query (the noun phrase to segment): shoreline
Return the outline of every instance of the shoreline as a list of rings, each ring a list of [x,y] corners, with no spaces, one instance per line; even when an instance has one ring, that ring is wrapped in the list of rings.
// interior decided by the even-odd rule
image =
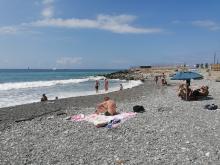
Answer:
[[[118,86],[115,85],[116,83],[117,82],[113,82],[113,84],[109,89],[107,92],[103,89],[101,88],[102,86],[100,88],[98,93],[94,92],[96,91],[92,89],[81,91],[75,91],[67,93],[68,92],[63,91],[63,93],[60,91],[59,95],[54,94],[52,91],[48,91],[50,92],[45,94],[48,96],[48,97],[50,101],[54,101],[55,96],[56,97],[58,96],[59,99],[63,99],[68,98],[85,96],[96,95],[105,94],[117,91],[119,90],[119,84],[122,83],[124,87],[124,89],[131,88],[132,88],[141,84],[142,82],[138,80],[131,80],[125,81],[127,80],[120,80],[123,82],[118,82]],[[31,98],[31,96],[24,100],[25,99],[18,99],[18,101],[17,103],[12,101],[10,98],[11,102],[6,104],[5,105],[1,104],[0,109],[4,108],[13,107],[21,105],[31,104],[34,103],[38,103],[40,100],[41,95],[38,96],[40,97],[36,99],[36,95],[33,95],[35,96]],[[104,79],[104,76],[101,80],[100,78],[96,76],[95,78],[98,78],[100,81]],[[113,81],[116,81],[114,78]],[[44,93],[46,92],[41,91]],[[54,99],[51,99],[49,98],[53,98]],[[91,84],[90,85],[92,88]],[[16,99],[18,98],[13,98]],[[73,85],[74,87],[74,84]],[[61,94],[63,95],[60,95]]]
[[[82,108],[94,107],[94,111],[97,104],[101,102],[105,96],[108,96],[112,98],[117,102],[122,102],[126,100],[130,100],[135,98],[134,97],[142,97],[140,96],[141,94],[140,89],[147,85],[147,86],[151,86],[152,85],[152,81],[147,80],[146,82],[134,87],[125,89],[121,91],[114,91],[106,93],[101,93],[99,94],[80,96],[64,98],[61,98],[57,100],[49,100],[46,102],[37,102],[19,105],[0,108],[0,125],[6,123],[18,122],[22,121],[31,120],[35,118],[57,112],[61,112],[66,111],[71,107]],[[139,90],[139,93],[135,92],[136,94],[135,96],[133,91]]]

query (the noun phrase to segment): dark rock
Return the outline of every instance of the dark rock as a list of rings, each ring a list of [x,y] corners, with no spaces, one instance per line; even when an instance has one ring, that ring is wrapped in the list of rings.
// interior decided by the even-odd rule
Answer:
[[[117,79],[132,80],[144,80],[142,74],[139,73],[133,70],[125,70],[116,72],[113,73],[101,75],[109,79]]]

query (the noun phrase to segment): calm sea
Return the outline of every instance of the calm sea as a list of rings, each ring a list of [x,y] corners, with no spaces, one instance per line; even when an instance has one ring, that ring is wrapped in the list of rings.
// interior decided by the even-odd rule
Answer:
[[[19,69],[0,69],[0,107],[5,107],[35,102],[39,102],[42,94],[45,93],[48,97],[49,101],[55,99],[55,97],[62,98],[81,96],[96,94],[94,87],[95,80],[100,80],[100,90],[98,94],[104,93],[103,81],[104,77],[98,75],[115,72],[117,70],[75,70],[77,69],[69,70],[47,70],[31,69],[27,70]],[[111,80],[109,80],[109,92],[118,90],[121,82],[125,88],[130,88],[141,84],[141,81]]]

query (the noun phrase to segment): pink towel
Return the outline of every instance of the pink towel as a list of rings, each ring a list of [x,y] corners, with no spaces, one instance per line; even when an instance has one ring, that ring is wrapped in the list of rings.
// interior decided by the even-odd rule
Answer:
[[[127,120],[136,116],[136,113],[132,112],[123,112],[123,113],[116,115],[112,116],[108,116],[95,114],[91,114],[86,116],[83,114],[75,115],[71,117],[71,121],[77,122],[82,121],[87,121],[93,123],[95,125],[105,123],[111,122],[109,121],[116,119],[120,119],[122,122]]]
[[[80,115],[75,115],[71,117],[71,121],[83,121],[85,119],[85,115],[83,114],[78,114]]]

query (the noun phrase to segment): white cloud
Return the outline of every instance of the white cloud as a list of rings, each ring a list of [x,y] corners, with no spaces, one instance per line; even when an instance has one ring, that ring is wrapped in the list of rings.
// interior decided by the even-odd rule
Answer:
[[[74,18],[66,19],[58,18],[54,18],[54,5],[53,7],[54,0],[41,0],[41,4],[43,5],[43,8],[41,12],[42,19],[38,20],[28,23],[21,23],[20,25],[14,26],[10,26],[0,27],[0,34],[15,34],[20,31],[28,31],[32,25],[32,27],[49,27],[70,28],[96,29],[109,31],[115,33],[131,33],[135,34],[150,33],[159,33],[163,31],[163,29],[159,28],[155,28],[139,27],[135,26],[132,24],[137,18],[136,16],[132,15],[114,15],[116,16],[100,14],[94,19],[82,19]]]
[[[117,15],[119,16],[104,15],[100,14],[102,15],[98,15],[96,19],[75,19],[77,18],[67,19],[55,18],[45,19],[33,22],[29,25],[40,27],[54,27],[73,28],[89,28],[105,30],[110,31],[116,33],[157,33],[162,32],[162,29],[158,28],[142,28],[136,27],[131,24],[136,18],[135,16],[131,15]]]
[[[82,57],[62,57],[56,60],[56,62],[57,64],[66,66],[66,65],[81,64],[82,60]]]
[[[50,18],[54,16],[54,7],[53,6],[54,0],[43,0],[42,2],[43,6],[43,10],[41,11],[41,15],[45,18]]]
[[[0,34],[15,34],[19,31],[17,27],[9,26],[2,26],[4,27],[0,27]]]
[[[42,0],[42,3],[45,4],[50,4],[54,3],[54,0]]]
[[[50,18],[53,17],[54,13],[54,11],[53,7],[49,6],[51,7],[47,7],[42,10],[41,15],[46,18]]]
[[[53,15],[53,11],[49,10],[45,10],[43,16],[44,14],[44,19],[36,21],[29,23],[21,23],[20,25],[12,26],[8,26],[0,27],[0,34],[15,34],[19,32],[33,32],[29,30],[32,27],[53,27],[66,28],[70,28],[75,29],[73,28],[92,29],[96,29],[110,31],[110,32],[123,34],[124,33],[138,34],[147,33],[158,33],[163,32],[163,29],[159,28],[144,28],[136,27],[131,24],[135,21],[136,17],[137,16],[129,15],[117,15],[119,16],[103,15],[101,14],[96,17],[96,19],[79,19],[75,18],[69,19],[55,18],[51,18]]]
[[[13,26],[4,26],[0,27],[0,35],[14,35],[27,33],[32,34],[40,34],[40,32],[33,30],[32,30],[28,27],[26,23],[24,23],[19,25]]]
[[[220,30],[220,24],[217,23],[213,21],[209,20],[195,20],[197,21],[193,21],[192,24],[195,26],[202,27],[213,31]]]

